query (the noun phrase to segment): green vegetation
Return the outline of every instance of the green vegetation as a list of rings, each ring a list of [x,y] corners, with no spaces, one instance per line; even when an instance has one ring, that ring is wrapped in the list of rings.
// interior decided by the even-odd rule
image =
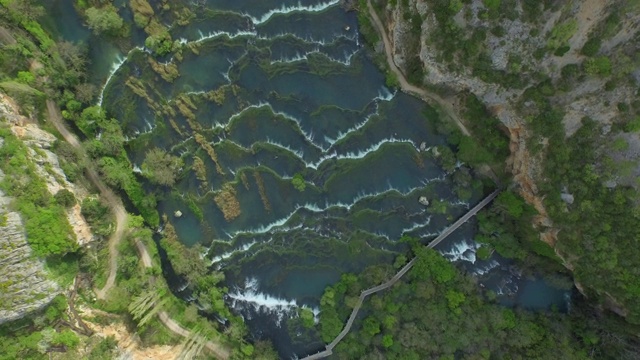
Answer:
[[[551,33],[547,43],[547,46],[552,49],[556,49],[560,47],[565,45],[570,38],[574,35],[578,28],[577,20],[572,19],[556,25],[551,31]]]
[[[584,64],[584,69],[586,73],[590,75],[594,75],[607,76],[611,74],[612,70],[612,66],[610,61],[607,56],[599,56],[601,57],[591,58],[586,60]]]
[[[155,148],[147,152],[145,159],[141,167],[143,176],[149,178],[153,183],[165,186],[171,186],[175,184],[178,171],[180,171],[184,164],[181,158],[168,154],[163,149]]]
[[[437,147],[440,153],[439,162],[447,171],[454,171],[457,159],[474,167],[484,164],[494,165],[503,163],[509,154],[508,139],[499,120],[489,112],[483,104],[474,96],[470,94],[465,96],[465,111],[463,115],[467,121],[466,124],[474,137],[464,136],[460,130],[448,119],[432,114],[424,114],[428,119],[435,119],[434,123],[435,130],[439,133],[447,136],[447,140],[454,151],[441,147]]]
[[[302,175],[298,173],[296,174],[295,174],[291,181],[293,185],[297,190],[301,192],[305,191],[306,187],[306,183]]]
[[[65,204],[59,204],[49,192],[44,181],[37,174],[34,165],[28,155],[27,147],[6,128],[0,128],[0,137],[5,141],[0,149],[0,168],[6,174],[12,174],[12,176],[6,176],[0,185],[5,192],[16,199],[15,208],[22,214],[29,243],[37,256],[43,257],[54,256],[61,256],[77,250],[77,245],[75,236],[66,218]]]
[[[86,10],[85,14],[87,17],[87,25],[97,34],[107,33],[108,34],[114,34],[123,27],[124,23],[123,19],[118,15],[117,10],[113,5],[109,5],[99,8],[91,7]]]
[[[192,261],[199,256],[200,249],[177,249],[193,257],[175,261],[181,275],[193,280],[194,291],[202,294],[201,303],[230,320],[229,336],[223,336],[217,322],[211,322],[199,315],[195,306],[188,307],[170,294],[161,274],[160,264],[150,230],[143,228],[142,217],[135,216],[130,219],[128,237],[121,243],[116,284],[110,291],[106,300],[94,303],[92,292],[86,290],[104,279],[108,249],[103,241],[76,254],[77,244],[66,219],[65,208],[75,204],[76,198],[65,189],[52,196],[47,192],[46,184],[36,174],[25,146],[6,129],[2,128],[0,134],[4,144],[0,149],[0,167],[7,175],[1,185],[3,190],[16,199],[15,207],[23,216],[29,242],[38,256],[47,257],[47,267],[51,275],[65,287],[69,286],[77,274],[90,274],[95,283],[85,287],[83,278],[76,301],[114,313],[140,336],[142,344],[175,343],[177,337],[152,315],[160,310],[167,310],[184,328],[193,328],[196,335],[234,348],[233,359],[254,358],[257,352],[264,359],[277,358],[272,349],[265,342],[247,343],[247,329],[241,318],[233,316],[225,306],[222,297],[226,289],[216,286],[223,279],[219,273],[209,272],[205,263]],[[68,180],[85,184],[83,171],[94,166],[100,175],[113,187],[126,193],[149,225],[156,227],[160,223],[154,196],[143,189],[142,179],[138,179],[126,154],[124,137],[119,122],[107,116],[102,108],[90,106],[95,96],[95,86],[86,83],[86,48],[64,42],[54,43],[33,19],[39,16],[38,8],[28,0],[0,0],[0,18],[13,26],[10,31],[18,40],[16,46],[5,46],[0,54],[0,88],[16,99],[26,114],[38,118],[44,109],[44,99],[56,99],[63,108],[63,117],[74,123],[86,137],[84,150],[79,153],[66,142],[56,142],[52,150],[58,154],[61,166]],[[101,341],[76,335],[82,333],[64,313],[66,302],[55,313],[47,309],[45,322],[40,314],[0,327],[0,337],[4,347],[0,354],[0,359],[44,359],[50,351],[67,350],[66,358],[111,359],[114,355],[114,340],[110,338]],[[103,35],[121,36],[129,30],[112,5],[90,1],[78,1],[77,5],[94,31]],[[90,224],[95,235],[106,237],[113,231],[113,219],[108,208],[97,199],[89,197],[82,202],[82,213]],[[173,183],[177,174],[162,173],[163,166],[177,172],[183,166],[182,159],[152,150],[144,166],[151,181],[166,184]],[[141,267],[135,244],[139,240],[151,251],[153,266],[149,268]],[[146,299],[147,294],[154,294],[152,308],[128,307],[141,299]],[[24,71],[30,65],[42,67],[32,72]],[[183,22],[189,14],[181,10],[180,16]],[[58,308],[57,299],[50,309]],[[82,354],[76,353],[75,348],[82,348]],[[31,6],[34,12],[23,11]]]
[[[420,359],[424,358],[447,359],[457,357],[473,359],[506,358],[512,359],[541,358],[584,359],[598,341],[587,329],[573,329],[572,324],[579,315],[566,315],[550,312],[537,313],[508,309],[487,300],[470,277],[464,276],[451,264],[435,251],[417,245],[413,250],[418,260],[413,268],[398,284],[387,290],[367,298],[361,311],[369,315],[356,321],[352,330],[334,350],[339,359],[370,358],[383,354],[386,359]],[[347,274],[335,285],[326,289],[322,299],[319,329],[324,341],[330,341],[342,328],[351,310],[353,299],[358,297],[361,291],[384,281],[394,273],[388,265],[378,265],[367,269],[359,276]]]
[[[113,231],[114,225],[111,213],[107,205],[102,203],[99,199],[89,197],[84,199],[81,205],[81,212],[91,227],[92,233],[97,236],[106,237],[110,235]]]
[[[0,341],[3,345],[0,355],[0,359],[4,360],[25,359],[44,359],[46,353],[53,351],[62,347],[71,353],[79,345],[80,339],[76,333],[68,329],[62,329],[57,325],[70,320],[68,316],[65,312],[67,308],[67,302],[64,296],[58,295],[47,308],[40,312],[29,317],[11,323],[0,325]]]

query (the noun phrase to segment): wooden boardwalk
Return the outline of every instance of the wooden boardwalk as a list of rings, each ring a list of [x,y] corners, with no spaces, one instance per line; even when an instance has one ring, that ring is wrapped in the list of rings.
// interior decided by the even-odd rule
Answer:
[[[315,354],[306,357],[301,360],[308,360],[321,359],[331,355],[333,350],[342,339],[347,335],[351,328],[366,297],[370,295],[386,289],[392,286],[402,278],[414,265],[417,258],[414,258],[410,261],[388,281],[382,284],[363,291],[359,297],[358,301],[351,314],[344,328],[332,342],[326,345],[325,350]],[[429,248],[433,248],[450,235],[462,225],[492,201],[499,194],[500,190],[496,190],[485,198],[454,223],[446,229],[426,246]]]

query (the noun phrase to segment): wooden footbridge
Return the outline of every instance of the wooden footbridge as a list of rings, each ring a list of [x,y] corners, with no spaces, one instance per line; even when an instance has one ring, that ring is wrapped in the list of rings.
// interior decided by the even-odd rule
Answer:
[[[366,297],[370,295],[386,289],[392,286],[404,276],[414,265],[416,258],[414,258],[404,266],[396,275],[386,282],[382,284],[366,290],[362,291],[358,301],[351,314],[345,326],[338,336],[330,343],[326,345],[325,350],[315,354],[306,357],[301,360],[310,360],[321,359],[330,356],[336,345],[347,335],[351,328]],[[450,235],[487,205],[498,195],[500,191],[496,190],[471,209],[463,216],[445,230],[437,237],[426,246],[429,248],[433,248]]]

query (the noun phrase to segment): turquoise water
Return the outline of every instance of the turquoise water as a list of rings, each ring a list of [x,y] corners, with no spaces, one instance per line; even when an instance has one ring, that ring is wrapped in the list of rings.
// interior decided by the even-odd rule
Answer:
[[[160,213],[167,214],[184,244],[205,244],[212,268],[224,271],[229,292],[228,303],[245,318],[256,338],[270,338],[284,358],[309,353],[323,346],[318,339],[291,332],[288,323],[298,306],[317,308],[322,291],[346,272],[358,272],[371,264],[390,263],[404,247],[396,241],[403,235],[417,236],[425,242],[433,238],[483,196],[478,188],[469,200],[456,198],[451,174],[446,174],[437,164],[430,151],[419,151],[422,143],[428,148],[446,143],[431,130],[432,112],[423,102],[384,86],[384,75],[374,66],[360,40],[355,13],[347,13],[334,1],[217,1],[193,8],[197,16],[189,25],[172,27],[172,36],[183,44],[180,61],[177,57],[155,60],[176,65],[181,75],[171,83],[160,78],[150,66],[151,55],[142,47],[143,35],[132,32],[132,49],[119,50],[105,41],[97,42],[69,10],[70,1],[54,1],[51,7],[61,15],[54,27],[67,40],[87,42],[92,59],[91,78],[101,87],[100,103],[121,122],[128,139],[129,158],[140,167],[148,150],[157,146],[183,158],[186,165],[176,185],[170,189],[144,185],[158,195]],[[498,271],[507,265],[503,258],[476,262],[472,223],[452,235],[439,249],[446,256],[499,290],[503,279],[514,279],[512,273]],[[240,212],[235,218],[226,218],[214,198],[223,187],[232,187]],[[448,202],[447,214],[433,214],[417,202],[421,195]],[[523,298],[539,298],[541,303],[557,301],[540,295],[539,283],[523,286]],[[192,168],[195,155],[205,163],[206,182],[198,178]],[[298,173],[307,181],[304,191],[297,190],[290,179]],[[518,292],[518,285],[503,293],[510,299]],[[223,99],[208,96],[211,90],[224,95]],[[179,209],[184,215],[179,218],[172,216]],[[205,141],[196,142],[195,133]],[[495,272],[500,279],[489,278]]]

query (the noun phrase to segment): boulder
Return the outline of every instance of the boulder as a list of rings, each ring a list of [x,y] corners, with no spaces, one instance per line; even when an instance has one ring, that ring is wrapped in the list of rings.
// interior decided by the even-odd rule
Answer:
[[[566,203],[570,205],[574,203],[574,197],[572,194],[566,193],[562,193],[561,195],[561,199]]]
[[[419,201],[420,204],[424,206],[429,206],[430,203],[426,196],[421,196],[418,201]]]
[[[174,213],[174,215],[176,218],[180,218],[183,214],[180,210],[176,210]]]

